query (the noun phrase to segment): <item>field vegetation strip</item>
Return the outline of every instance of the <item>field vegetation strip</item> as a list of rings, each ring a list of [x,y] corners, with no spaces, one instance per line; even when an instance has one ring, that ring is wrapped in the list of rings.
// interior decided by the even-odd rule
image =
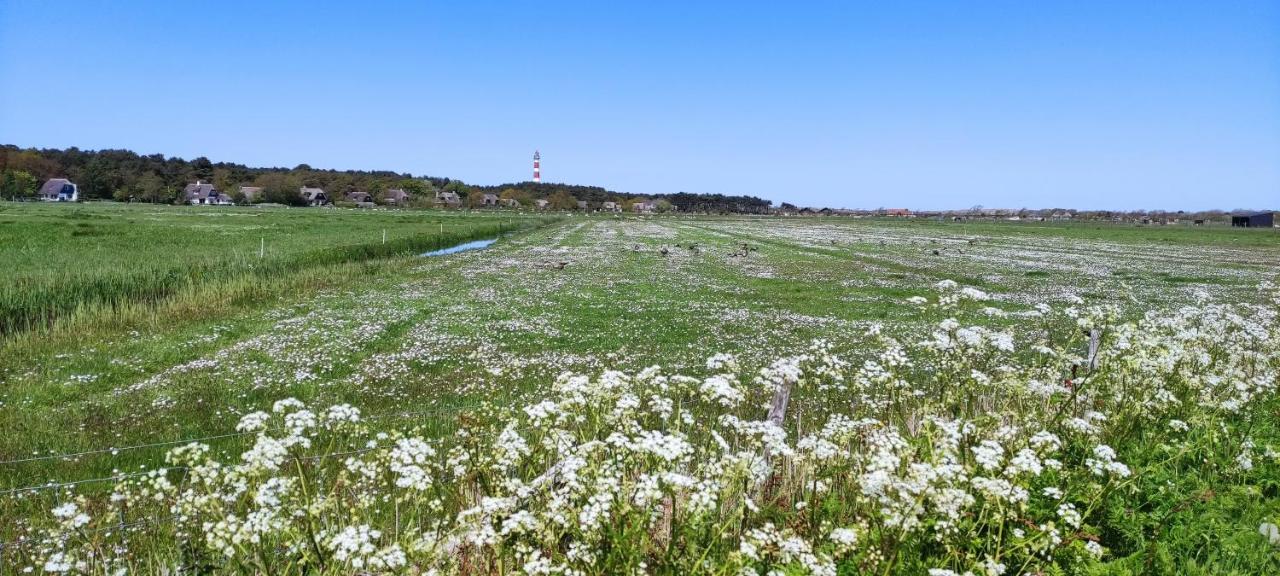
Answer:
[[[304,298],[264,300],[247,314],[186,314],[148,326],[96,327],[91,340],[39,347],[35,335],[0,375],[0,479],[19,490],[50,478],[91,480],[140,471],[148,474],[0,498],[1,539],[28,543],[4,557],[16,567],[84,561],[98,570],[165,566],[230,572],[398,572],[481,573],[551,569],[596,573],[729,571],[965,573],[1122,570],[1199,562],[1209,573],[1266,573],[1275,554],[1258,528],[1280,515],[1275,485],[1280,432],[1275,423],[1275,291],[1269,288],[1280,247],[1270,236],[1217,234],[1165,244],[1160,230],[1004,227],[838,220],[573,217],[508,237],[488,250],[429,259],[393,258],[314,287]],[[249,483],[246,493],[215,492],[226,507],[216,510],[186,496],[199,486],[235,486],[232,469]],[[768,400],[789,383],[792,391],[782,422],[768,419]],[[348,538],[363,538],[374,552],[334,559]],[[1088,371],[1090,326],[1100,328],[1096,371]],[[223,546],[224,528],[264,542]],[[143,515],[167,520],[111,530]],[[87,557],[83,551],[118,548],[130,554]],[[149,446],[165,436],[197,442]],[[151,472],[182,465],[188,474]],[[112,454],[100,446],[137,447]]]

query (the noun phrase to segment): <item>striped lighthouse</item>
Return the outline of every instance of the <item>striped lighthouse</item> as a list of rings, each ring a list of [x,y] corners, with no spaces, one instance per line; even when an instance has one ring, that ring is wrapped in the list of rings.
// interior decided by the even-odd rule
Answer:
[[[533,158],[533,183],[541,183],[540,166],[540,154],[536,149]]]

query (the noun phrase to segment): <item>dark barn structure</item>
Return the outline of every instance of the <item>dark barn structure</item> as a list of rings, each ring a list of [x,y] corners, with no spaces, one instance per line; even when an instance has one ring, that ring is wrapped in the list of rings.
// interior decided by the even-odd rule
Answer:
[[[1232,227],[1255,227],[1270,228],[1274,226],[1274,212],[1259,212],[1243,215],[1232,216]]]

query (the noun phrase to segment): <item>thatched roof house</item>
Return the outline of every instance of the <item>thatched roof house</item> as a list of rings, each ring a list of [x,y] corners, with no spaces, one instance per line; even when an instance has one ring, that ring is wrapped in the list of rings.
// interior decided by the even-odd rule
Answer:
[[[197,180],[197,182],[186,185],[184,189],[183,197],[185,203],[193,205],[230,205],[234,203],[230,196],[223,193],[210,183]]]
[[[330,204],[330,199],[322,188],[304,187],[300,188],[300,193],[309,205],[314,206],[320,206]]]
[[[67,179],[61,178],[55,178],[47,181],[42,185],[38,193],[38,197],[44,201],[65,201],[73,202],[78,200],[78,186]]]
[[[389,205],[402,205],[407,204],[410,198],[410,194],[406,191],[402,189],[390,189],[385,192],[383,196],[385,203]]]

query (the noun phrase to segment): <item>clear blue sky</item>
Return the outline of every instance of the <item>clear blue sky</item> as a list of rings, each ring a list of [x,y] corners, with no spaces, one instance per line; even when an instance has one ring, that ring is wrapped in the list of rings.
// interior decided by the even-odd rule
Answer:
[[[1197,208],[1280,207],[1280,1],[1094,2],[633,2],[337,2],[71,2],[0,0],[0,143],[44,147],[119,148],[256,165],[388,169],[489,184],[529,179],[532,151],[542,150],[544,180],[597,185],[632,193],[689,191],[751,194],[800,204],[857,207],[963,208],[968,207]]]

